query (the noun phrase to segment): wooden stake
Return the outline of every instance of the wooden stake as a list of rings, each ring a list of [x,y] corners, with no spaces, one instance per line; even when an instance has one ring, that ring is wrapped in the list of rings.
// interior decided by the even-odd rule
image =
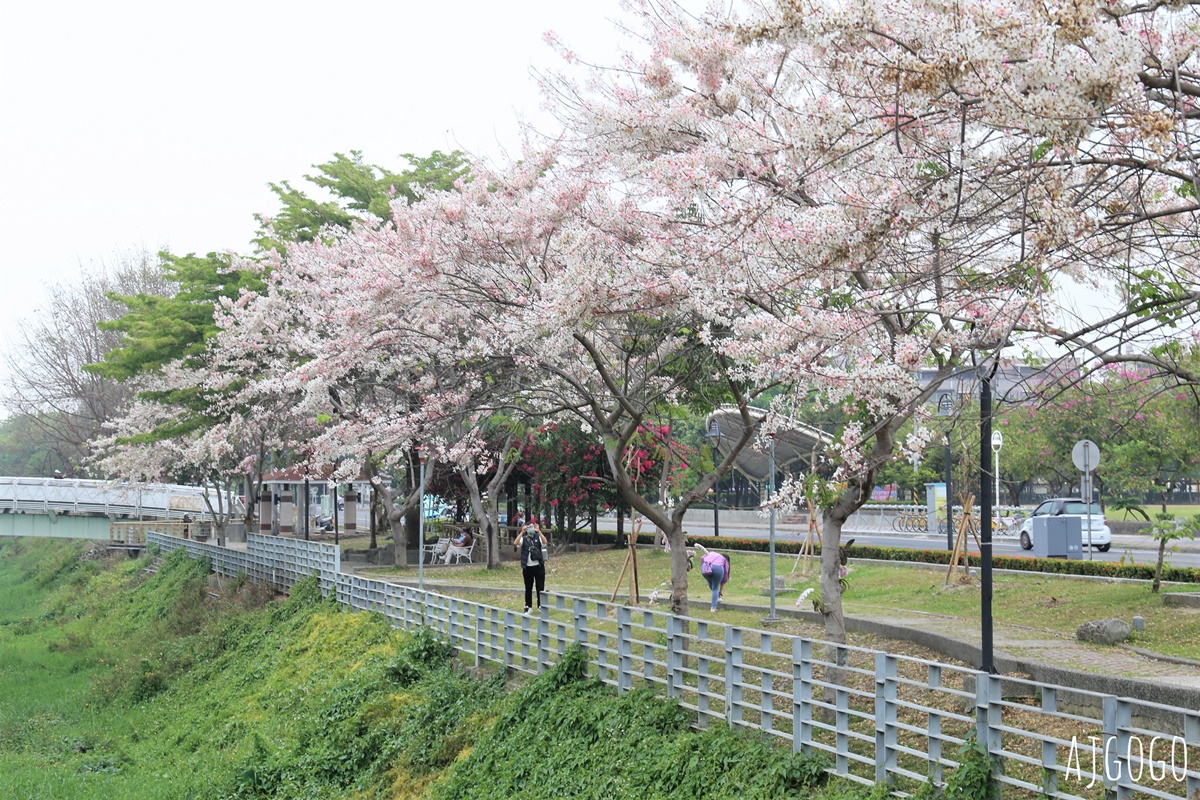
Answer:
[[[610,598],[610,603],[615,601],[628,571],[630,575],[630,595],[629,604],[636,605],[639,601],[639,593],[636,546],[641,527],[641,517],[634,517],[631,521],[631,533],[628,539],[627,555],[620,575]]]
[[[803,567],[801,571],[801,575],[807,575],[813,553],[814,537],[817,544],[821,544],[821,536],[817,520],[815,504],[810,497],[806,497],[809,514],[809,522],[805,540],[790,571],[794,574],[803,557]]]
[[[610,597],[610,603],[614,602],[617,595],[624,580],[625,574],[629,567],[632,550],[627,548],[627,556],[624,562],[622,570],[611,596]]]
[[[975,515],[971,512],[974,502],[974,494],[969,494],[964,498],[963,511],[956,526],[956,536],[944,585],[956,582],[969,575],[969,550],[967,544],[967,533],[971,535],[978,548],[980,544]],[[961,577],[954,577],[960,561],[963,572]]]

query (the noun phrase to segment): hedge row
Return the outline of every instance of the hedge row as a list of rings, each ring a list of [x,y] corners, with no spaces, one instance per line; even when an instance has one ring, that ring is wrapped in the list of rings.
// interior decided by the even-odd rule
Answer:
[[[1096,561],[997,555],[993,557],[993,566],[997,569],[1063,574],[1153,580],[1155,570],[1152,565]],[[922,550],[854,544],[849,553],[851,557],[877,560],[949,565],[950,552],[945,550]],[[706,547],[754,552],[769,552],[769,541],[765,539],[748,539],[729,537],[687,536],[689,544],[698,543]],[[1200,583],[1200,568],[1163,566],[1162,581]],[[776,540],[776,553],[794,554],[799,552],[802,543],[793,540],[782,541]],[[615,542],[615,533],[601,532],[596,535],[596,542]],[[639,536],[639,544],[654,544],[654,535],[644,533]],[[979,555],[969,555],[970,566],[979,566]],[[820,547],[814,546],[814,552],[819,555]]]

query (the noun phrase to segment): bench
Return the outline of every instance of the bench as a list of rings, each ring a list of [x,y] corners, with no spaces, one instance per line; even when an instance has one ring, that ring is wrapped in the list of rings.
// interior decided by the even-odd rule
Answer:
[[[460,563],[464,559],[469,563],[473,563],[473,552],[478,541],[478,537],[473,537],[471,543],[464,548],[451,544],[448,551],[447,563],[451,563],[449,559],[453,559],[454,564]]]
[[[435,555],[445,552],[445,549],[449,547],[451,538],[447,536],[441,537],[435,542],[428,542],[424,545],[421,556],[423,563],[431,564],[435,562]]]

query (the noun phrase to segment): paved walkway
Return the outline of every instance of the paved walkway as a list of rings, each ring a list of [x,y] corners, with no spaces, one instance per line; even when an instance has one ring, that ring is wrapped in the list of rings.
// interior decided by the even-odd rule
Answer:
[[[993,639],[996,652],[1018,659],[1071,669],[1119,677],[1132,678],[1175,686],[1200,689],[1200,662],[1188,663],[1147,657],[1120,646],[1106,646],[1080,642],[1072,634],[1000,622],[995,622]],[[870,617],[875,621],[935,633],[977,646],[982,642],[978,622],[969,623],[959,618],[918,612],[904,612]],[[1200,613],[1189,609],[1180,609],[1180,613]]]

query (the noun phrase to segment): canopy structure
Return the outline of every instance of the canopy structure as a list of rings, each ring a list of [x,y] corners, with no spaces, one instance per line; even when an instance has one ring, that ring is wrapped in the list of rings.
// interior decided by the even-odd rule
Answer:
[[[777,432],[775,442],[775,462],[777,471],[782,471],[797,461],[810,461],[814,453],[830,445],[833,440],[831,435],[814,427],[799,423],[793,423],[788,429]],[[706,424],[711,443],[715,444],[722,456],[727,455],[735,442],[739,440],[745,428],[741,414],[736,406],[722,406],[707,417]],[[769,453],[748,445],[736,456],[734,467],[752,481],[762,484],[769,479]],[[749,415],[754,423],[760,422],[766,415],[765,409],[749,408]],[[713,436],[713,432],[719,432],[719,436]]]

